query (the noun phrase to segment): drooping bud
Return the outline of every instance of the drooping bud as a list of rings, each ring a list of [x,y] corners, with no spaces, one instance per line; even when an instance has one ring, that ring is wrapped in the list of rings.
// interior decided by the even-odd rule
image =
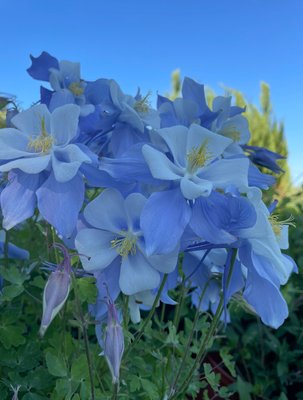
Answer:
[[[122,358],[124,350],[124,341],[123,330],[119,322],[116,308],[113,302],[109,299],[108,297],[106,301],[108,308],[108,316],[107,325],[105,330],[104,349],[104,354],[110,369],[112,375],[113,383],[116,384],[119,382],[120,368]]]
[[[57,269],[51,273],[46,284],[44,289],[43,300],[43,314],[40,328],[39,332],[41,336],[43,336],[51,322],[62,308],[65,303],[69,294],[71,283],[71,268],[70,257],[67,250],[64,246],[58,244],[54,244],[53,246],[61,249],[64,255],[64,259],[60,265],[58,265]]]

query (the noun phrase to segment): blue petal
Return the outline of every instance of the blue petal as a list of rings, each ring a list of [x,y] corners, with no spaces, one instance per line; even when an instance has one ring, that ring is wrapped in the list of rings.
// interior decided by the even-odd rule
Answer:
[[[84,183],[81,176],[77,175],[70,181],[63,183],[56,182],[53,172],[37,191],[38,207],[41,214],[49,223],[55,227],[62,236],[71,236],[78,220],[78,215],[84,200]]]
[[[50,160],[50,155],[44,155],[46,156],[29,157],[16,159],[0,166],[0,171],[5,172],[5,171],[9,171],[13,169],[18,169],[26,173],[31,174],[38,174],[43,171],[48,167]],[[27,153],[31,155],[34,153]]]
[[[146,248],[146,253],[150,255],[156,253],[168,253],[173,251],[176,247],[189,221],[191,214],[191,210],[183,196],[179,188],[162,192],[153,193],[147,201],[142,213],[141,220],[141,226],[144,233]]]
[[[166,155],[148,145],[143,145],[142,150],[143,154],[146,161],[154,178],[166,180],[179,180],[183,176],[182,169],[169,160]]]
[[[115,302],[120,292],[119,281],[120,272],[121,264],[121,260],[118,256],[108,267],[101,271],[94,272],[94,276],[96,279],[96,285],[98,289],[98,295],[96,304],[92,305],[90,308],[90,310],[98,321],[102,320],[103,316],[107,313],[108,309],[105,299],[110,295],[112,301]]]
[[[215,162],[201,169],[198,175],[200,178],[211,181],[214,185],[214,187],[220,189],[224,189],[231,185],[235,186],[240,190],[245,191],[248,187],[248,171],[249,163],[248,159],[244,158],[240,158],[236,159],[222,159]]]
[[[131,193],[125,200],[125,207],[127,218],[128,223],[128,227],[135,231],[135,232],[140,230],[140,217],[142,213],[143,208],[146,203],[146,199],[142,194],[138,193]]]
[[[124,198],[117,190],[113,189],[105,189],[101,194],[88,204],[84,211],[84,216],[88,223],[97,228],[105,230],[110,232],[119,233],[123,230],[127,230],[127,216],[124,204]]]
[[[49,69],[52,68],[58,69],[59,65],[58,60],[46,52],[43,51],[40,56],[36,57],[36,58],[31,55],[30,56],[32,63],[32,64],[27,70],[30,76],[31,76],[35,79],[39,80],[48,81],[49,79]]]
[[[29,137],[33,138],[40,135],[42,130],[42,120],[44,120],[45,128],[48,133],[50,133],[50,121],[51,115],[46,105],[44,104],[39,104],[19,113],[14,117],[13,117],[11,121],[13,125]]]
[[[272,283],[269,279],[259,275],[255,268],[253,263],[249,264],[246,286],[243,295],[245,299],[254,309],[259,316],[260,316],[263,323],[277,329],[284,321],[288,315],[288,309],[287,304],[280,292],[279,288]]]
[[[156,288],[160,282],[160,275],[150,264],[140,251],[137,251],[135,255],[122,258],[121,270],[120,275],[119,283],[121,290],[124,294],[131,295],[142,291]]]
[[[72,179],[77,173],[82,163],[91,163],[91,159],[75,144],[70,144],[62,148],[55,148],[52,154],[52,164],[53,170],[55,177],[58,182],[66,182]]]
[[[182,90],[182,94],[185,99],[191,100],[198,105],[199,109],[199,115],[202,115],[208,108],[205,97],[204,85],[200,84],[199,84],[193,80],[187,77],[185,77],[183,81]]]
[[[191,200],[195,199],[200,196],[209,196],[212,190],[213,186],[212,182],[202,179],[195,177],[195,183],[194,181],[187,178],[188,177],[183,177],[180,182],[180,186],[183,196],[187,199]]]
[[[71,91],[67,89],[61,89],[55,92],[51,92],[52,94],[49,100],[49,108],[52,113],[56,108],[57,108],[67,104],[74,104],[75,100],[73,95]]]
[[[36,204],[36,197],[35,192],[41,182],[41,176],[38,175],[26,174],[20,171],[10,173],[9,178],[10,182],[2,192],[1,195],[1,207],[4,218],[3,223],[3,227],[8,230],[33,215]]]
[[[78,233],[75,239],[75,245],[79,254],[82,254],[81,261],[84,269],[89,272],[98,270],[103,269],[110,265],[118,256],[117,251],[111,246],[111,242],[115,237],[114,233],[99,230],[95,229],[81,229]]]
[[[160,136],[164,139],[168,146],[173,156],[175,163],[181,167],[185,167],[186,152],[186,148],[188,129],[183,126],[176,126],[169,128],[164,128],[157,131]]]
[[[55,144],[62,146],[67,145],[76,136],[77,132],[78,122],[80,111],[79,105],[71,104],[67,104],[58,108],[52,113],[51,118],[51,132],[55,139]]]

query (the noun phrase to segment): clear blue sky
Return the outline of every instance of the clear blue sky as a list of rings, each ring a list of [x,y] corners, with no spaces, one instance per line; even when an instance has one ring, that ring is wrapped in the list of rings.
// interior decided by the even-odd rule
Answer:
[[[179,67],[183,76],[187,75],[211,87],[218,93],[222,92],[220,84],[239,89],[246,94],[249,100],[258,102],[260,80],[270,84],[275,115],[285,123],[290,155],[290,163],[294,180],[300,174],[303,181],[303,130],[302,126],[303,102],[303,0],[223,0],[219,1],[205,0],[49,0],[0,0],[1,30],[0,53],[0,91],[16,94],[25,108],[38,98],[39,82],[32,80],[25,71],[29,64],[29,53],[38,56],[44,49],[58,58],[81,62],[82,78],[90,80],[102,77],[116,79],[126,93],[134,94],[138,85],[143,90],[163,93],[169,89],[171,71]]]

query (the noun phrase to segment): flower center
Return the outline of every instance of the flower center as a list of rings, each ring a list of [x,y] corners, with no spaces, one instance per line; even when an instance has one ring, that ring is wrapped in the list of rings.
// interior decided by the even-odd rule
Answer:
[[[146,113],[149,111],[150,105],[149,97],[151,96],[151,92],[149,91],[144,97],[139,100],[136,101],[134,105],[134,108],[137,112]]]
[[[69,85],[68,89],[76,96],[81,96],[83,94],[84,90],[84,88],[82,86],[81,82],[73,82]]]
[[[45,154],[49,152],[52,147],[54,141],[52,136],[47,133],[45,126],[45,121],[44,116],[41,121],[41,134],[37,137],[35,139],[31,138],[29,140],[28,147],[36,152],[41,152]]]
[[[200,147],[194,147],[187,155],[187,161],[188,165],[187,168],[190,173],[195,173],[198,169],[203,167],[212,156],[210,152],[208,151],[207,150],[207,140],[205,140],[201,145]]]
[[[294,222],[294,218],[292,215],[288,218],[285,220],[279,220],[279,215],[277,214],[273,214],[268,217],[268,219],[276,236],[280,236],[282,229],[283,226],[286,225],[294,227],[296,227],[295,223]]]
[[[136,247],[137,237],[131,233],[126,231],[121,231],[120,233],[119,231],[119,236],[112,240],[111,241],[111,247],[116,249],[117,253],[121,256],[126,258],[129,254],[134,255],[136,254]]]

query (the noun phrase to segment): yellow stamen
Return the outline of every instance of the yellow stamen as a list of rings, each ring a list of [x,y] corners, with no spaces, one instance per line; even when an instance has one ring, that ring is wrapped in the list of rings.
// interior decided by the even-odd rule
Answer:
[[[81,82],[73,82],[69,85],[68,89],[76,96],[79,96],[83,94],[84,90],[84,89],[81,84]]]
[[[137,237],[130,233],[125,231],[121,231],[119,236],[110,242],[111,243],[111,247],[116,249],[117,253],[123,257],[127,257],[129,254],[134,255],[136,254],[136,247]]]
[[[194,147],[187,155],[188,166],[188,170],[193,173],[199,168],[203,167],[212,156],[212,154],[208,151],[207,150],[207,140],[205,140],[201,145],[200,147]]]
[[[151,92],[149,91],[144,97],[139,100],[136,101],[134,105],[134,109],[138,112],[146,113],[149,111],[150,105],[149,97],[151,96]]]
[[[45,154],[48,153],[52,146],[54,141],[52,136],[49,135],[46,130],[45,123],[45,119],[46,118],[42,117],[41,124],[41,134],[37,137],[35,139],[31,138],[29,139],[28,148],[32,149],[36,152],[41,152]]]
[[[295,223],[294,222],[294,218],[292,215],[288,218],[284,220],[279,221],[279,215],[277,214],[273,214],[268,217],[268,218],[274,232],[276,236],[280,236],[283,226],[287,225],[289,226],[296,227]]]

